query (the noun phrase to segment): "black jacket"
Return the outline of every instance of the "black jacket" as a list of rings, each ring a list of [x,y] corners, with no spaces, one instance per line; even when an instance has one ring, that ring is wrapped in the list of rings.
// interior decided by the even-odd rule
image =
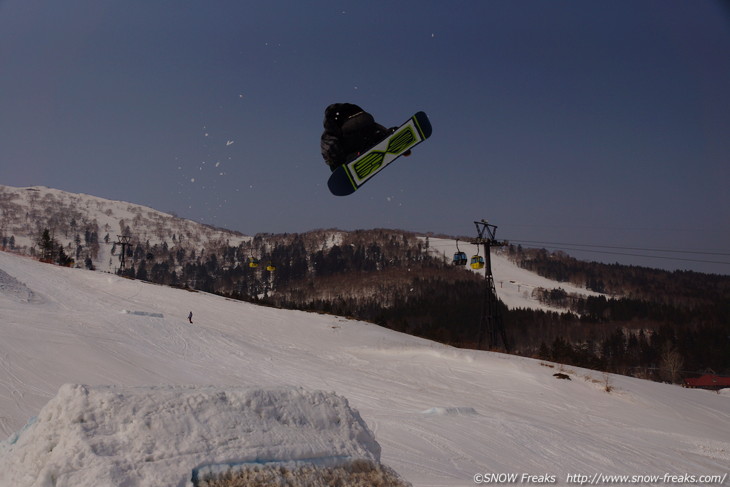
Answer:
[[[363,152],[376,144],[388,135],[388,129],[376,123],[372,115],[366,112],[359,106],[347,103],[336,103],[325,108],[324,131],[321,137],[321,152],[325,161],[333,170],[338,166],[346,163],[353,159]]]

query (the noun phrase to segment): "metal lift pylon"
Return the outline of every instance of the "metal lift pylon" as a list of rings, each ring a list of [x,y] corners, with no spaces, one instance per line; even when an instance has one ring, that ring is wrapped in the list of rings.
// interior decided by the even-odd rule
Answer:
[[[507,241],[498,241],[495,236],[497,227],[483,220],[474,222],[479,236],[470,243],[477,245],[483,245],[484,249],[485,271],[485,296],[477,339],[478,349],[497,349],[500,338],[505,351],[510,353],[510,348],[499,307],[492,271],[490,247],[500,247],[508,245]]]

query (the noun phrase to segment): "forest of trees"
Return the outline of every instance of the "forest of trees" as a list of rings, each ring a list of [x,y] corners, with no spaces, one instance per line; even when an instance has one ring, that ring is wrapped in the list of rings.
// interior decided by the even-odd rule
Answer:
[[[668,271],[643,267],[580,261],[561,252],[549,252],[543,249],[524,249],[519,246],[509,246],[510,257],[522,267],[545,277],[561,282],[568,282],[600,293],[681,306],[702,306],[726,299],[730,296],[730,279],[727,275],[709,274],[686,271]]]
[[[546,303],[568,308],[571,312],[554,318],[563,322],[559,333],[544,330],[539,356],[562,362],[588,366],[625,374],[676,382],[683,376],[709,372],[730,375],[730,276],[681,271],[667,271],[642,267],[579,261],[560,252],[550,253],[542,249],[525,249],[510,247],[510,257],[522,267],[554,280],[567,282],[613,296],[578,297],[561,290],[542,291],[539,298]],[[534,312],[516,310],[508,313],[509,319],[535,326]],[[521,326],[513,321],[512,330]]]
[[[126,275],[168,285],[201,290],[266,305],[342,315],[376,323],[389,328],[460,347],[477,348],[480,316],[486,287],[484,277],[452,266],[441,257],[428,251],[428,241],[407,232],[385,230],[349,232],[317,231],[304,234],[260,235],[236,247],[221,245],[192,252],[160,245],[136,244],[128,247]],[[500,307],[512,353],[657,380],[679,381],[683,376],[705,372],[730,374],[730,277],[580,262],[561,254],[551,254],[545,251],[509,248],[510,256],[520,265],[552,279],[573,283],[609,294],[595,297],[571,295],[561,289],[536,291],[538,300],[570,310],[563,313]],[[256,268],[248,264],[254,255],[262,263]],[[265,270],[268,262],[276,266],[274,272]]]

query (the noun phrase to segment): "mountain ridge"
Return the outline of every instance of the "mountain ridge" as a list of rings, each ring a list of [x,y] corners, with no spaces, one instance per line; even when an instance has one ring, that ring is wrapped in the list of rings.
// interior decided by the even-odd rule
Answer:
[[[52,236],[79,265],[90,260],[94,268],[114,273],[118,267],[118,254],[114,260],[112,250],[119,234],[132,237],[134,243],[144,242],[153,245],[175,240],[176,244],[188,249],[218,243],[238,244],[251,238],[239,232],[214,227],[175,216],[146,206],[79,193],[72,193],[43,186],[18,188],[0,185],[0,236],[3,240],[3,247],[26,254],[33,255],[44,230],[48,228]]]

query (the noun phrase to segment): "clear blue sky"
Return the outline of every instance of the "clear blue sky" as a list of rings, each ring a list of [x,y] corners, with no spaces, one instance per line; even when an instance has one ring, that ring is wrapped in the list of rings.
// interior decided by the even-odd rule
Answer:
[[[251,234],[293,232],[335,227],[348,230],[381,227],[471,236],[475,233],[473,221],[484,218],[499,226],[497,237],[511,240],[698,251],[704,254],[651,253],[684,259],[730,262],[730,9],[727,2],[704,0],[506,1],[344,1],[0,0],[0,184],[15,186],[41,185],[147,205],[177,215]],[[434,136],[350,197],[331,197],[325,183],[330,172],[318,153],[324,107],[332,102],[358,103],[385,125],[397,125],[419,109],[429,113]],[[730,265],[571,252],[580,258],[730,274]],[[597,249],[621,254],[642,253],[629,249]]]

